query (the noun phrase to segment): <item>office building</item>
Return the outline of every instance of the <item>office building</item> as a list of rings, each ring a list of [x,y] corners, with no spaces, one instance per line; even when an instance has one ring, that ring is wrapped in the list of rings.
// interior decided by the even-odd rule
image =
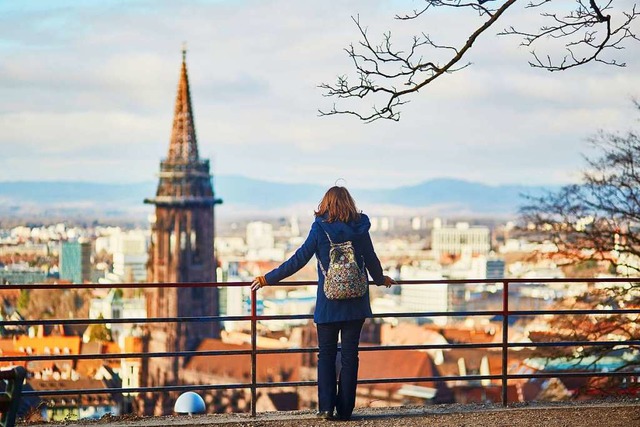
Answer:
[[[80,284],[90,281],[91,275],[91,254],[92,252],[91,243],[87,241],[70,241],[61,243],[60,254],[60,265],[59,272],[61,280],[67,280],[71,282]]]

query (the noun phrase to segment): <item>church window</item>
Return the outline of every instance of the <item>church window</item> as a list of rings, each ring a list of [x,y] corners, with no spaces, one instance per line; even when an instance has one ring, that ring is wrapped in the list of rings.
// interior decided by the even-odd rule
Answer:
[[[176,237],[172,230],[169,235],[169,239],[168,258],[168,262],[171,263],[173,258],[176,242]]]
[[[201,251],[200,236],[194,229],[190,234],[190,243],[192,254],[192,262],[195,264],[201,264],[202,262]]]
[[[182,231],[180,234],[180,250],[183,251],[186,249],[187,239],[186,232]]]

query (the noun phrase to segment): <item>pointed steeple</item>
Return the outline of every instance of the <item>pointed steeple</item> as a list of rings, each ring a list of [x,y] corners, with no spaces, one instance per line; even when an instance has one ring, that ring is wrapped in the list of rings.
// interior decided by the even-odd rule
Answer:
[[[160,164],[159,182],[155,198],[145,199],[145,203],[154,204],[159,208],[164,207],[211,206],[223,202],[214,196],[209,159],[199,159],[186,65],[186,49],[183,48],[181,73],[175,107],[175,112],[168,156]]]
[[[180,77],[174,112],[174,118],[169,150],[167,161],[172,162],[176,161],[190,163],[198,161],[199,157],[191,102],[189,84],[186,63],[186,48],[183,46],[182,55],[183,57]]]

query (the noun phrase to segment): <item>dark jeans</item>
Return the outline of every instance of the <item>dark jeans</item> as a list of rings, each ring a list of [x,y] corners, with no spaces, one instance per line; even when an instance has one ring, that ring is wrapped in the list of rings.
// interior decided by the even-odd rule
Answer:
[[[364,319],[317,324],[319,350],[318,363],[318,392],[319,410],[333,412],[335,407],[338,416],[342,418],[349,418],[354,408],[357,384],[357,375],[359,362],[358,353],[358,347],[360,335]],[[336,361],[338,336],[339,332],[341,337],[341,361],[340,378],[336,380]]]

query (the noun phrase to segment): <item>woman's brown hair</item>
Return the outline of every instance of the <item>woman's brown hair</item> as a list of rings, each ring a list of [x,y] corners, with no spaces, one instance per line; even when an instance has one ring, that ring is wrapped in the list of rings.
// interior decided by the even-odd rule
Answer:
[[[315,217],[327,215],[326,222],[333,222],[337,221],[348,222],[360,219],[360,214],[356,207],[355,202],[346,187],[334,186],[329,189],[321,200],[315,213]]]

